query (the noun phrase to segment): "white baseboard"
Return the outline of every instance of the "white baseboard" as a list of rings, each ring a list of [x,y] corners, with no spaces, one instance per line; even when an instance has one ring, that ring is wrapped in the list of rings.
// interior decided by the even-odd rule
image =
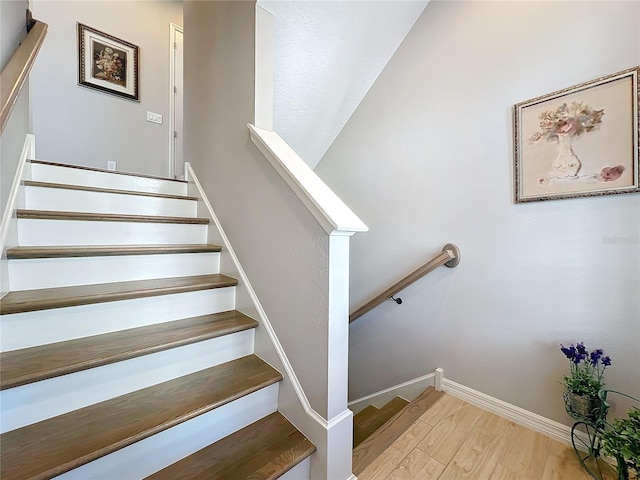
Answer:
[[[410,401],[417,397],[423,391],[430,386],[436,386],[437,371],[406,382],[390,387],[380,391],[354,400],[348,403],[349,409],[357,413],[369,405],[373,405],[379,408],[397,396],[399,396]]]
[[[513,422],[545,435],[553,439],[566,444],[571,445],[571,428],[565,425],[552,420],[503,401],[445,378],[443,381],[443,391],[449,394]]]
[[[515,423],[540,433],[565,444],[571,445],[571,428],[565,425],[483,393],[445,378],[443,369],[438,368],[434,372],[403,383],[357,399],[348,403],[349,407],[355,414],[369,405],[373,405],[379,408],[396,396],[400,396],[408,400],[412,400],[421,392],[429,386],[434,386],[435,388]]]

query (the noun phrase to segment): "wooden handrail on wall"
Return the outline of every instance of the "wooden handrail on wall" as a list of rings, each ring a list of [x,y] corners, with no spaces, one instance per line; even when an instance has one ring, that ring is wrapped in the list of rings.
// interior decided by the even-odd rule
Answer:
[[[46,35],[48,24],[35,20],[26,37],[17,49],[0,74],[0,134],[3,132],[14,106],[28,77],[33,64]]]
[[[352,322],[385,301],[391,298],[399,292],[427,274],[439,267],[443,265],[452,268],[458,265],[460,258],[460,252],[457,246],[453,244],[446,244],[441,253],[382,292],[350,314],[348,322]]]

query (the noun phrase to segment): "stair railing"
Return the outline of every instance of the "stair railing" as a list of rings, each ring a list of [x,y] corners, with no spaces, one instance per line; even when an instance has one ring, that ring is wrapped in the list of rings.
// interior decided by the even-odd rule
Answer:
[[[26,37],[15,51],[0,74],[0,134],[3,132],[15,104],[29,75],[31,69],[46,35],[48,24],[39,21],[31,19],[29,10],[27,12],[27,28],[28,32]]]
[[[351,313],[349,317],[349,322],[352,322],[365,314],[385,301],[389,299],[394,301],[398,304],[402,304],[402,299],[394,297],[396,294],[424,276],[443,265],[452,268],[458,265],[460,261],[460,252],[458,247],[453,244],[448,244],[443,247],[442,252],[417,269],[374,297],[366,303]]]

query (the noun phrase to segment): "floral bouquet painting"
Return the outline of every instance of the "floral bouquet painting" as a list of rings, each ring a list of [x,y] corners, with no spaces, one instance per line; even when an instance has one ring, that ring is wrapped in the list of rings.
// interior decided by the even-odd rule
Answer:
[[[540,184],[546,184],[554,180],[581,179],[593,179],[606,182],[616,180],[625,170],[625,166],[604,167],[601,172],[582,177],[578,175],[583,165],[572,149],[572,139],[577,137],[586,132],[591,132],[597,129],[600,125],[605,112],[604,109],[595,109],[583,102],[572,101],[568,106],[566,102],[553,111],[544,111],[539,117],[540,121],[539,125],[540,131],[535,132],[528,140],[533,143],[537,142],[543,139],[549,142],[556,142],[558,146],[557,155],[551,165],[548,177],[540,180]]]
[[[638,75],[640,67],[631,69],[517,104],[514,109],[515,153],[515,190],[517,202],[599,195],[614,193],[640,192],[640,175],[638,171],[638,125],[640,118],[638,103]]]
[[[82,86],[135,101],[139,101],[139,47],[133,44],[109,34],[85,25],[78,23],[78,84]]]
[[[95,41],[92,46],[93,48],[93,55],[94,61],[92,74],[94,78],[101,79],[126,88],[126,69],[127,55],[125,51],[114,49]]]

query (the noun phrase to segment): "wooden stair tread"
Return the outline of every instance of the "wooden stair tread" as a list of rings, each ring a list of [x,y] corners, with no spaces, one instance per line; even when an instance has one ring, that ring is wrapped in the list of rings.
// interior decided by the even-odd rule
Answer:
[[[103,256],[140,255],[163,254],[194,253],[200,253],[219,252],[223,249],[217,245],[193,244],[194,245],[179,244],[175,245],[120,245],[73,246],[13,247],[6,250],[7,259],[57,258],[76,257]]]
[[[358,475],[399,437],[403,433],[426,411],[443,396],[443,392],[436,391],[433,387],[429,387],[414,400],[377,430],[368,438],[353,450],[353,457],[352,470],[355,475]]]
[[[17,218],[22,219],[64,220],[85,221],[135,222],[138,223],[160,223],[183,224],[208,224],[210,220],[206,218],[190,217],[176,217],[164,216],[142,215],[94,213],[55,211],[38,210],[18,209],[16,213]]]
[[[238,332],[256,327],[258,322],[236,310],[184,319],[66,341],[7,352],[0,354],[0,390],[27,384],[42,380],[120,361]]]
[[[152,197],[184,200],[197,201],[198,197],[160,193],[139,191],[125,190],[80,185],[66,184],[39,181],[25,180],[22,185],[33,187],[52,188],[63,189],[85,191],[106,193],[115,194],[121,194]]]
[[[379,428],[383,425],[396,414],[404,408],[410,402],[400,397],[395,397],[376,412],[360,422],[356,429],[355,421],[354,424],[354,440],[353,444],[355,448],[374,433]]]
[[[104,173],[130,176],[168,181],[183,183],[189,183],[185,180],[180,180],[176,179],[129,172],[109,170],[92,167],[59,163],[40,160],[29,160],[30,163],[71,168]]]
[[[0,315],[40,310],[131,299],[227,287],[237,285],[237,280],[221,274],[193,276],[131,281],[75,286],[50,288],[9,292],[0,301]]]
[[[353,420],[353,427],[354,431],[359,428],[362,424],[364,422],[374,414],[380,410],[373,405],[369,405],[361,411],[354,415]]]
[[[256,356],[250,355],[245,357],[99,403],[11,431],[1,435],[0,477],[7,480],[15,480],[49,478],[70,470],[235,400],[281,380],[281,374]]]
[[[147,480],[272,480],[281,476],[317,450],[312,443],[279,413],[276,412],[262,419],[149,476]]]

